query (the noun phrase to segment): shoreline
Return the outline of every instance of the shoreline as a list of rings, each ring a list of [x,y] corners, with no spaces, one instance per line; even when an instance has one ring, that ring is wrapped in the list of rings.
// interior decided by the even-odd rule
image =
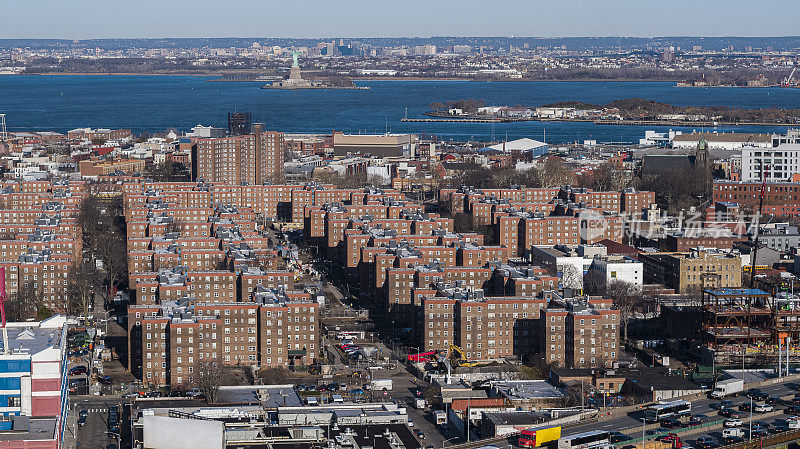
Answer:
[[[605,82],[614,83],[670,83],[676,85],[672,87],[689,88],[759,88],[764,89],[785,87],[779,85],[761,86],[707,85],[709,86],[684,86],[678,85],[683,79],[661,79],[617,78],[610,79],[602,78],[572,79],[540,79],[524,78],[512,79],[508,78],[494,79],[482,79],[471,77],[406,77],[356,76],[348,78],[355,81],[387,81],[391,82],[414,81],[424,81],[439,82],[450,81],[499,83],[522,82],[543,83],[547,82],[568,83],[586,82],[593,83],[601,83]],[[133,72],[50,72],[46,73],[25,73],[0,75],[0,77],[27,76],[172,76],[195,77],[210,77],[207,81],[222,82],[262,82],[262,80],[252,79],[224,79],[219,72],[201,72],[185,73],[163,72],[137,73]]]
[[[790,127],[796,125],[795,123],[749,122],[744,121],[740,122],[720,121],[713,122],[703,121],[694,121],[660,120],[656,119],[650,120],[630,120],[565,118],[544,118],[540,117],[518,118],[483,116],[454,116],[436,115],[425,112],[426,118],[402,118],[400,122],[415,123],[435,123],[439,122],[446,123],[506,123],[531,122],[589,123],[596,125],[611,125],[634,126],[669,126],[686,128],[691,127],[702,127],[713,128],[719,126],[750,126],[773,127]]]
[[[613,79],[594,78],[582,79],[533,79],[529,78],[509,79],[480,79],[472,77],[393,77],[368,76],[359,77],[348,77],[353,80],[372,81],[448,81],[483,82],[619,82],[642,83],[650,82],[657,83],[678,83],[679,79],[662,79],[662,80],[617,78]],[[185,73],[163,72],[138,73],[132,72],[49,72],[47,73],[28,73],[1,75],[0,76],[97,76],[175,76],[198,77],[222,77],[219,72],[203,72]],[[259,81],[261,80],[215,78],[211,81],[226,82],[224,81],[237,82]]]

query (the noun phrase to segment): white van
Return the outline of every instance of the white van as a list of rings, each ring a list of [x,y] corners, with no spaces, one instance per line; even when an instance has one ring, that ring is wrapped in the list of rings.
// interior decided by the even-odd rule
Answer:
[[[744,437],[744,432],[742,429],[736,428],[727,428],[729,429],[724,429],[722,432],[722,437],[723,439],[733,437]]]

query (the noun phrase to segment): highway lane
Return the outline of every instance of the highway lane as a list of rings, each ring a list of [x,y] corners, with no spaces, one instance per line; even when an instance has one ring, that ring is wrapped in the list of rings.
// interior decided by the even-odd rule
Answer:
[[[626,415],[618,416],[589,423],[581,424],[563,428],[564,435],[570,435],[593,430],[616,430],[630,435],[635,437],[641,435],[642,425],[642,411],[631,412]],[[720,401],[703,396],[692,401],[692,414],[706,414],[713,418],[718,416],[717,411],[710,406]],[[790,382],[783,384],[777,384],[758,388],[763,392],[771,396],[790,396],[797,392],[797,384]],[[733,401],[735,408],[745,402],[749,402],[748,398],[741,396],[726,398]],[[648,429],[658,426],[649,425]]]

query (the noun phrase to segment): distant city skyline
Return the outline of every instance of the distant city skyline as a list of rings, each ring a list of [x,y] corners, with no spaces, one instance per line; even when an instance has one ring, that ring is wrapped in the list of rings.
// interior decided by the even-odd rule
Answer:
[[[756,4],[745,0],[661,1],[607,0],[567,0],[558,2],[531,0],[499,0],[492,2],[472,0],[397,1],[374,0],[345,0],[337,2],[318,0],[283,1],[243,0],[228,2],[205,0],[140,0],[136,2],[112,2],[97,0],[32,0],[25,2],[4,2],[3,14],[7,19],[0,30],[0,38],[58,38],[73,39],[195,37],[308,37],[337,36],[346,37],[513,36],[549,37],[621,36],[632,37],[677,36],[783,36],[800,34],[796,21],[800,14],[800,2],[788,0],[766,0]]]

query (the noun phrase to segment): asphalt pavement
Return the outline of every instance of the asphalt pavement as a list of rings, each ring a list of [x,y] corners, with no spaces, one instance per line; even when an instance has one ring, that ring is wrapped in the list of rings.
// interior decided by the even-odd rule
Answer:
[[[622,432],[634,438],[640,438],[642,431],[642,411],[635,411],[624,415],[612,418],[563,428],[562,432],[565,436],[593,430],[613,430]],[[701,397],[692,402],[691,415],[702,414],[708,415],[712,420],[723,419],[711,405],[721,402],[718,400]],[[770,396],[780,397],[791,396],[797,392],[797,385],[793,382],[782,384],[777,384],[758,388]],[[691,437],[688,437],[690,443],[702,436],[711,436],[717,439],[721,438],[721,430],[717,428],[712,428],[707,432],[692,433]],[[785,425],[785,420],[788,416],[784,414],[778,414],[779,416],[763,420],[772,425]],[[740,396],[724,398],[732,401],[735,408],[744,403],[750,401],[748,397]],[[748,412],[747,417],[743,419],[744,423],[743,429],[747,429],[750,416]],[[762,420],[759,413],[753,413],[753,421]],[[783,410],[785,406],[776,406],[775,410]],[[624,442],[619,445],[624,447]],[[654,427],[650,425],[647,429]]]
[[[67,421],[70,431],[76,438],[75,446],[64,444],[68,448],[78,448],[105,449],[110,444],[115,444],[119,447],[120,440],[115,436],[108,434],[108,407],[112,405],[121,406],[118,397],[104,396],[83,396],[71,398],[71,405]],[[78,426],[77,422],[81,410],[86,410],[87,414],[86,425]],[[120,423],[125,422],[121,418]],[[123,410],[120,408],[120,415]]]

